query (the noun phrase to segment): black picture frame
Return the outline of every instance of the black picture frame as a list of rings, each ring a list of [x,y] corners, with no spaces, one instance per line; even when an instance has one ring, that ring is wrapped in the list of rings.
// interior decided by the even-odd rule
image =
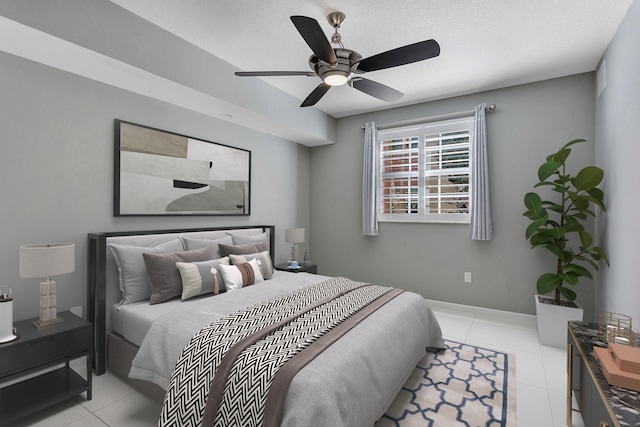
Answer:
[[[250,215],[251,151],[117,119],[114,122],[115,147],[114,160],[114,216],[172,216],[195,215]]]

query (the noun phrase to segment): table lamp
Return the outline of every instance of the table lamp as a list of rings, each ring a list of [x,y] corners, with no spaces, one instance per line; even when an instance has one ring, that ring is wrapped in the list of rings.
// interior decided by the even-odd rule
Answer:
[[[291,261],[297,261],[298,255],[298,243],[301,243],[305,241],[305,228],[291,228],[285,230],[285,242],[292,243],[291,256]]]
[[[50,325],[62,322],[61,318],[57,317],[56,304],[56,282],[51,277],[70,273],[74,271],[75,265],[75,245],[68,243],[44,243],[38,244],[24,245],[20,247],[20,277],[25,278],[45,277],[40,284],[40,318],[33,322],[38,330]]]

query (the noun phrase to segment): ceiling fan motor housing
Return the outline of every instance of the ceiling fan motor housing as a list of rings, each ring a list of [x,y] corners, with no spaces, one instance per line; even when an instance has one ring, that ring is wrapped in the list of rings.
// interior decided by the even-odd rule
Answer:
[[[338,61],[336,65],[332,66],[323,61],[319,60],[316,55],[312,55],[309,60],[309,64],[312,70],[326,83],[330,85],[339,85],[347,83],[352,74],[356,72],[355,68],[358,62],[363,57],[353,50],[340,48],[341,49],[334,49]],[[332,79],[336,79],[339,83],[332,83]],[[339,76],[337,78],[333,76]]]

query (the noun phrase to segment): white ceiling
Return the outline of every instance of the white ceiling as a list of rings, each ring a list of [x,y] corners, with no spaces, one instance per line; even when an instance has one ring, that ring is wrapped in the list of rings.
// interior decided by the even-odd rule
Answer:
[[[441,45],[441,55],[434,59],[390,69],[367,73],[366,77],[392,87],[404,93],[404,97],[395,103],[387,104],[347,86],[333,87],[315,107],[335,117],[444,98],[579,73],[593,71],[633,0],[468,0],[464,1],[438,0],[314,0],[238,0],[228,1],[196,0],[110,0],[115,3],[215,55],[244,71],[269,70],[307,71],[310,50],[289,19],[290,15],[304,15],[317,19],[329,38],[333,30],[324,17],[331,11],[340,10],[348,16],[340,31],[345,47],[357,51],[364,57],[415,42],[433,38]],[[302,100],[320,83],[318,77],[263,77],[268,83]]]

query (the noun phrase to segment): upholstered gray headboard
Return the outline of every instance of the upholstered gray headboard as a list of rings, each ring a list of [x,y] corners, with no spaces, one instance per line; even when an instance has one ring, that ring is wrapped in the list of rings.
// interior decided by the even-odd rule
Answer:
[[[106,366],[106,336],[111,331],[110,316],[110,308],[122,298],[119,283],[119,273],[112,254],[107,248],[107,243],[129,244],[139,246],[149,246],[175,236],[183,236],[193,238],[215,239],[226,236],[227,232],[249,235],[266,232],[269,243],[269,248],[272,260],[274,259],[274,246],[275,227],[263,225],[251,226],[223,227],[192,229],[160,230],[88,233],[88,262],[87,319],[93,323],[94,329],[94,371],[98,376],[105,372]]]

